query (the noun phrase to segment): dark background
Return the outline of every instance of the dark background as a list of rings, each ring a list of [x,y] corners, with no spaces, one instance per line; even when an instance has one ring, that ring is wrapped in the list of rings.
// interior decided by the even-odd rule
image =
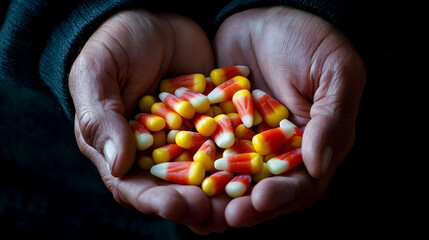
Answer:
[[[426,213],[419,203],[426,188],[415,187],[418,182],[420,163],[428,159],[426,155],[416,157],[417,141],[413,133],[421,134],[420,122],[422,111],[413,107],[418,101],[413,98],[421,96],[413,89],[420,88],[425,76],[414,76],[418,68],[414,63],[416,59],[410,52],[419,54],[420,48],[414,40],[418,38],[403,19],[405,15],[385,15],[363,22],[369,30],[356,45],[365,62],[367,74],[367,81],[358,118],[355,145],[339,169],[328,191],[319,202],[307,210],[278,218],[251,228],[229,229],[224,235],[212,234],[208,238],[236,239],[242,237],[272,238],[273,236],[285,238],[294,237],[362,237],[415,236],[427,226]],[[129,210],[116,203],[102,181],[95,167],[78,150],[74,136],[72,123],[66,119],[55,100],[49,92],[0,84],[0,229],[3,234],[9,233],[18,236],[70,239],[92,237],[102,239],[188,239],[200,238],[187,229],[165,220],[155,219]]]

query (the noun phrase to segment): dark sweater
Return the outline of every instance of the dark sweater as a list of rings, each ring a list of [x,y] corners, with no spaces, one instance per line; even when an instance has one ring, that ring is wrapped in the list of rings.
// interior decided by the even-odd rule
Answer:
[[[209,37],[213,37],[217,29],[224,19],[236,12],[255,7],[286,4],[312,12],[326,19],[346,33],[353,28],[355,6],[340,0],[249,0],[235,1],[219,0],[209,3],[197,0],[179,1],[162,0],[152,1],[124,0],[83,0],[65,1],[43,0],[12,0],[0,2],[0,17],[0,81],[6,81],[34,88],[49,88],[58,99],[60,104],[69,118],[73,115],[73,108],[67,85],[69,71],[74,60],[90,35],[95,31],[100,24],[113,14],[123,9],[136,8],[143,8],[155,11],[169,11],[187,15],[199,23],[205,30]]]

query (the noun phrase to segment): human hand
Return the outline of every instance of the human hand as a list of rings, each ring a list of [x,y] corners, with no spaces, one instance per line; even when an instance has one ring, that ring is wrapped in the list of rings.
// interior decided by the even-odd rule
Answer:
[[[147,214],[160,217],[187,225],[201,232],[222,231],[227,226],[223,216],[227,198],[221,196],[208,199],[199,187],[169,184],[152,176],[147,172],[131,170],[134,163],[136,150],[133,136],[127,120],[133,118],[139,97],[155,92],[161,78],[189,73],[208,73],[213,67],[213,56],[210,44],[202,29],[188,18],[172,14],[155,14],[142,10],[122,11],[111,17],[98,28],[86,43],[73,65],[69,78],[69,87],[75,108],[75,134],[79,148],[97,167],[105,184],[119,203]]]
[[[285,174],[265,179],[255,185],[250,195],[231,200],[225,210],[225,218],[229,225],[238,227],[249,226],[295,211],[304,209],[315,203],[326,191],[335,172],[353,145],[355,134],[355,123],[365,80],[365,71],[362,61],[348,40],[342,34],[326,21],[312,14],[294,8],[278,7],[252,9],[234,14],[223,22],[215,37],[214,46],[217,66],[248,65],[252,71],[251,79],[253,88],[259,88],[271,94],[276,99],[284,103],[291,113],[289,119],[300,127],[305,128],[302,145],[303,159],[305,167],[296,168]]]

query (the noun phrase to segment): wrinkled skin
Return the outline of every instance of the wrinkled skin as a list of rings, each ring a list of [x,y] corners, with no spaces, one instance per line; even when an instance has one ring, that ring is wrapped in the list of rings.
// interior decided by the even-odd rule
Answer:
[[[234,14],[225,20],[216,34],[212,48],[205,34],[198,25],[185,17],[172,14],[156,14],[141,10],[123,11],[111,17],[90,37],[73,65],[69,80],[69,87],[76,111],[75,118],[75,133],[79,148],[97,167],[106,185],[119,203],[146,214],[163,218],[186,225],[199,234],[223,231],[230,226],[238,227],[251,226],[287,213],[307,208],[316,202],[325,192],[334,174],[353,144],[356,117],[365,80],[364,68],[361,60],[347,39],[323,19],[306,12],[287,7],[255,8]],[[209,198],[198,187],[173,184],[157,179],[148,173],[133,169],[135,154],[135,145],[127,120],[132,118],[139,99],[142,95],[154,93],[159,82],[163,77],[198,72],[207,75],[214,66],[240,65],[250,66],[252,87],[262,89],[287,106],[291,113],[290,120],[305,129],[302,146],[304,165],[282,175],[265,179],[255,185],[250,194],[232,200],[224,194]]]

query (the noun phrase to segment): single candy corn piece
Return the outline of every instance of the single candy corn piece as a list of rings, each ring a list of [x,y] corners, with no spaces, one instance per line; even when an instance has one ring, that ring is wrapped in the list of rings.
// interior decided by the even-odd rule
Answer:
[[[268,166],[266,162],[263,163],[263,167],[261,171],[262,172],[257,173],[252,175],[252,180],[256,182],[258,182],[265,178],[273,176],[273,174],[269,171]]]
[[[153,150],[152,155],[153,159],[156,164],[162,163],[170,161],[181,153],[182,153],[184,149],[173,143],[174,144],[169,144]]]
[[[223,113],[227,114],[232,113],[237,113],[237,111],[232,101],[233,100],[227,100],[219,103],[219,107],[222,109]]]
[[[262,116],[264,120],[269,126],[274,127],[278,127],[281,120],[288,118],[289,112],[287,108],[276,100],[266,93],[258,89],[252,90],[252,94],[256,108]]]
[[[233,172],[246,173],[254,174],[260,172],[263,166],[263,160],[261,155],[257,153],[244,153],[242,154],[232,155],[215,160],[214,167],[218,170],[225,170]]]
[[[204,193],[208,196],[213,196],[221,193],[225,191],[225,188],[228,183],[233,177],[233,173],[226,171],[220,171],[212,174],[204,179],[202,183],[201,187]]]
[[[202,93],[206,96],[216,87],[212,81],[210,77],[206,77],[206,86],[204,92]]]
[[[201,146],[195,154],[194,153],[193,160],[196,162],[200,162],[204,167],[206,171],[212,171],[214,167],[214,163],[216,155],[216,147],[214,142],[210,139],[207,139]]]
[[[211,136],[215,131],[217,127],[216,121],[213,118],[206,115],[196,115],[193,120],[195,127],[198,132],[199,133],[204,136],[207,137]]]
[[[155,176],[165,180],[169,182],[182,184],[193,185],[200,185],[205,175],[205,169],[200,163],[196,162],[167,162],[155,165],[150,169],[151,174]]]
[[[239,90],[244,89],[250,90],[250,83],[248,79],[244,77],[240,76],[237,76],[223,83],[212,90],[207,96],[211,104],[217,103],[232,99],[233,95]]]
[[[165,126],[165,120],[161,117],[153,114],[145,113],[140,113],[135,116],[135,120],[143,124],[151,131],[158,131],[162,130]]]
[[[248,174],[243,174],[235,176],[232,180],[231,179],[225,187],[225,191],[227,195],[233,198],[239,197],[245,194],[248,189],[249,189],[251,182],[251,176]]]
[[[143,170],[150,170],[151,167],[155,164],[151,153],[146,151],[138,151],[136,157],[135,165],[140,169]]]
[[[262,155],[266,155],[275,150],[288,141],[292,138],[298,137],[302,137],[303,131],[296,126],[288,120],[285,119],[280,122],[280,127],[275,128],[259,133],[252,138],[252,142],[254,146],[256,151]]]
[[[247,77],[250,73],[250,69],[246,66],[232,66],[228,67],[220,68],[212,70],[210,74],[210,78],[214,84],[214,85],[218,86],[224,82],[236,76],[242,76]]]
[[[153,137],[149,131],[143,124],[133,120],[130,120],[129,123],[130,125],[135,138],[136,145],[136,149],[142,151],[149,148],[153,143]]]
[[[170,129],[179,129],[182,124],[182,117],[162,103],[154,103],[151,108],[151,113],[157,115],[161,117],[165,120],[166,127]]]
[[[174,93],[177,88],[183,87],[188,88],[200,93],[203,93],[205,89],[206,85],[206,80],[204,75],[202,74],[191,74],[187,75],[183,75],[167,79],[165,79],[160,82],[160,92],[163,92]]]
[[[178,97],[183,99],[191,103],[197,113],[204,113],[208,111],[210,107],[210,103],[206,95],[204,95],[191,89],[186,88],[182,87],[177,89],[176,90],[174,94]]]
[[[255,135],[255,133],[251,130],[253,129],[247,128],[244,124],[240,124],[240,125],[236,127],[234,133],[235,133],[235,137],[239,140],[245,139],[248,140],[252,140],[252,139]]]
[[[277,175],[281,174],[295,167],[301,163],[303,162],[301,148],[299,148],[286,153],[282,154],[271,159],[267,162],[267,165],[268,169],[272,174]]]
[[[231,122],[233,129],[237,129],[235,128],[240,125],[241,124],[242,124],[241,118],[240,117],[238,113],[231,113],[227,114],[227,115]]]
[[[249,153],[256,152],[251,141],[247,140],[239,140],[234,143],[234,145],[229,148],[225,149],[222,156],[225,157],[245,153]]]
[[[232,127],[231,122],[228,117],[224,114],[221,114],[217,116],[213,119],[216,121],[217,127],[215,131],[212,136],[217,146],[221,148],[226,148],[230,147],[234,144],[235,140],[234,131]]]
[[[176,136],[175,141],[177,145],[185,149],[195,150],[199,149],[202,144],[207,140],[207,138],[197,132],[189,131],[180,131]]]
[[[253,106],[253,99],[251,94],[248,89],[244,89],[237,91],[233,96],[232,101],[244,125],[248,128],[252,127],[253,125],[253,117],[254,113]]]
[[[195,110],[191,103],[187,101],[172,94],[165,92],[161,92],[159,95],[160,100],[167,106],[183,117],[187,119],[192,119],[195,113]]]
[[[146,113],[150,113],[151,111],[151,106],[156,102],[157,102],[156,98],[150,95],[144,95],[139,101],[139,108],[141,112]]]

